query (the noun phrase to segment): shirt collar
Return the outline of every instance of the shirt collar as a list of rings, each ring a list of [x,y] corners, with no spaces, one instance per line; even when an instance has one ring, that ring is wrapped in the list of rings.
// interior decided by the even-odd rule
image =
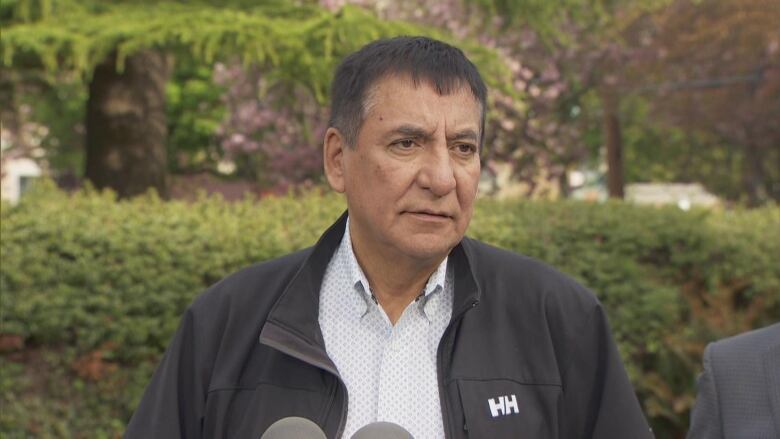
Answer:
[[[351,295],[354,308],[362,317],[369,312],[371,304],[377,304],[367,279],[355,256],[351,241],[349,225],[349,218],[347,217],[344,234],[337,252],[337,257],[341,259],[342,268],[346,270],[348,278],[356,293]],[[427,305],[433,294],[443,290],[447,279],[447,267],[448,257],[445,258],[429,278],[418,300],[421,311],[429,317],[438,310],[438,307]]]
[[[424,290],[424,294],[417,298],[418,309],[427,320],[431,322],[433,317],[443,310],[445,306],[451,308],[451,300],[445,299],[445,295],[451,295],[452,291],[446,288],[446,284],[451,284],[452,280],[447,266],[448,257],[446,257],[431,276],[428,281]]]
[[[338,251],[342,262],[342,266],[345,270],[354,292],[349,293],[354,298],[353,303],[357,311],[363,316],[368,312],[371,302],[373,302],[373,295],[371,292],[369,283],[362,269],[357,261],[352,245],[349,229],[349,218],[347,218],[344,235]]]

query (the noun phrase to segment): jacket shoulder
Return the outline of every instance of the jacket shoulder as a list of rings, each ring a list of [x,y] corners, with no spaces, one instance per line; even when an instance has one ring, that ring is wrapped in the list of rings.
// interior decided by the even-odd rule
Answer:
[[[471,263],[484,294],[494,294],[494,292],[501,292],[509,295],[508,299],[518,295],[535,297],[539,299],[569,302],[578,306],[588,308],[600,305],[595,294],[568,275],[542,261],[504,249],[473,239],[468,239],[464,244],[469,250]]]
[[[312,250],[311,247],[281,257],[251,265],[229,275],[208,288],[196,298],[190,307],[190,311],[196,314],[204,313],[213,314],[215,310],[224,309],[227,305],[232,311],[249,310],[256,312],[262,310],[267,311],[282,292],[284,288],[296,274]]]
[[[728,359],[743,360],[748,357],[757,356],[762,352],[774,346],[780,345],[780,322],[772,325],[754,330],[716,341],[710,344],[708,348],[712,361],[723,361]]]

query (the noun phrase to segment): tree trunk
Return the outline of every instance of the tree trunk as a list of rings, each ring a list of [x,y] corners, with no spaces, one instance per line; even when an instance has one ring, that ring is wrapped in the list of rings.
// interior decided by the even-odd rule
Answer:
[[[769,197],[766,182],[766,174],[764,170],[764,162],[761,154],[753,138],[749,134],[745,136],[743,171],[742,179],[744,191],[747,193],[749,206],[756,207],[768,201]]]
[[[563,198],[569,198],[571,195],[571,188],[569,184],[568,173],[565,169],[557,178],[560,192],[560,196]]]
[[[618,99],[614,91],[608,90],[602,90],[601,95],[602,105],[604,114],[603,125],[603,131],[606,149],[607,167],[607,186],[609,198],[624,198],[624,184],[623,151],[622,138],[617,108],[618,108]]]
[[[123,72],[117,71],[115,54],[96,67],[89,88],[86,121],[86,167],[85,176],[98,188],[112,188],[121,197],[132,197],[153,188],[163,197],[167,197],[167,163],[166,144],[167,134],[165,104],[165,85],[172,69],[171,56],[152,50],[145,50],[126,58]]]

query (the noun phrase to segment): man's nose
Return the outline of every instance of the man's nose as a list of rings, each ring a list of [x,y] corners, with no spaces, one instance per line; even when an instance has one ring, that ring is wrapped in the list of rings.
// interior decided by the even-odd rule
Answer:
[[[446,145],[437,145],[428,150],[424,157],[418,177],[418,181],[421,187],[429,190],[435,195],[439,197],[446,195],[454,190],[456,186],[455,172],[450,154],[449,149]]]

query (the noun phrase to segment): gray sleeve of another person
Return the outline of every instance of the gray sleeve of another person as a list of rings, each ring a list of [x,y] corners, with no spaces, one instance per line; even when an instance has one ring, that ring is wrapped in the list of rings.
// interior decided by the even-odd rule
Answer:
[[[709,344],[704,355],[704,371],[699,380],[698,396],[692,415],[688,439],[748,438],[755,439],[780,439],[780,323]]]
[[[695,405],[691,415],[691,424],[687,438],[690,439],[719,439],[723,438],[721,419],[718,396],[718,390],[716,385],[712,368],[711,355],[712,343],[705,350],[703,362],[704,362],[704,370],[698,380],[698,393]]]

